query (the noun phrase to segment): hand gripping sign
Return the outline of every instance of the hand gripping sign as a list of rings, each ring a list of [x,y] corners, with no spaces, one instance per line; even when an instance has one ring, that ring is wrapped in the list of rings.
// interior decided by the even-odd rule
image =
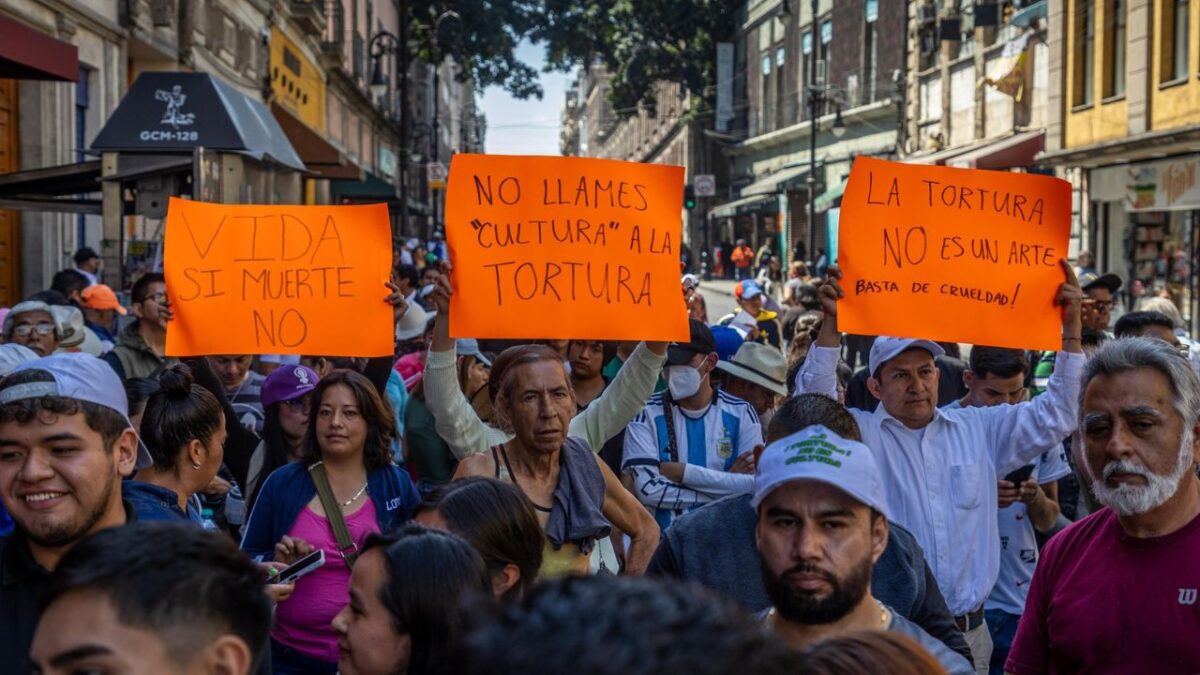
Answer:
[[[1061,346],[1061,310],[1053,303],[1064,280],[1060,259],[1066,257],[1070,222],[1070,184],[1048,176],[900,163],[861,157],[856,159],[841,203],[838,262],[845,296],[838,309],[838,328],[843,332],[868,335],[896,335],[1001,347],[1055,350]]]
[[[384,302],[391,268],[390,224],[386,205],[341,206],[223,205],[171,198],[165,232],[164,273],[174,317],[167,330],[167,355],[180,356],[215,354],[288,354],[344,356],[380,356],[393,354],[394,329],[392,308]]]
[[[446,211],[447,238],[452,262],[451,336],[491,338],[581,338],[605,340],[688,340],[689,332],[680,279],[681,211],[684,180],[681,167],[585,158],[456,154],[451,162]]]

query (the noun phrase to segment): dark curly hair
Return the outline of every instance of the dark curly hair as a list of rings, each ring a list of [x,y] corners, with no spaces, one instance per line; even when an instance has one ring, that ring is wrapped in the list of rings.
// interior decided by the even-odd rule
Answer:
[[[46,396],[39,398],[23,399],[0,405],[0,423],[15,422],[23,425],[38,419],[50,425],[59,414],[69,416],[82,413],[89,428],[101,435],[106,452],[111,452],[116,442],[126,430],[131,428],[130,422],[115,410],[90,402],[55,396]],[[19,385],[38,382],[53,382],[54,378],[49,372],[38,369],[31,369],[12,374],[4,379],[0,391]]]
[[[319,417],[319,410],[326,392],[334,386],[344,386],[351,390],[359,410],[367,426],[367,434],[364,446],[363,461],[365,467],[369,472],[392,465],[391,444],[397,437],[397,431],[392,414],[369,379],[356,371],[341,369],[331,372],[319,381],[313,393],[313,408],[300,459],[307,465],[323,460],[316,427]]]
[[[600,576],[565,578],[542,583],[520,602],[509,606],[491,621],[482,619],[452,653],[453,667],[447,671],[489,675],[514,675],[528,673],[571,673],[575,675],[657,675],[661,673],[687,673],[691,675],[771,675],[797,672],[797,656],[732,601],[696,584],[646,578]]]

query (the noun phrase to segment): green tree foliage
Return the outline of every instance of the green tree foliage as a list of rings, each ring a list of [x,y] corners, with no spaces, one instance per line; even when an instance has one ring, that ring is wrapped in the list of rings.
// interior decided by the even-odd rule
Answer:
[[[716,43],[734,37],[743,3],[737,0],[542,0],[540,20],[532,24],[528,37],[546,48],[548,69],[568,70],[581,64],[603,64],[612,76],[610,97],[615,110],[631,115],[639,104],[653,104],[653,83],[663,81],[680,83],[693,95],[696,105],[711,106],[714,96]]]
[[[451,2],[431,2],[427,0],[402,0],[400,6],[409,10],[409,40],[417,58],[428,63],[439,62],[439,54],[452,57],[458,67],[457,76],[460,80],[473,79],[475,88],[480,91],[489,86],[500,86],[518,99],[541,98],[543,94],[536,70],[516,58],[514,51],[520,40],[528,34],[539,19],[541,11],[539,2],[522,0],[455,0]],[[458,18],[450,16],[439,25],[437,19],[449,11],[456,13]]]

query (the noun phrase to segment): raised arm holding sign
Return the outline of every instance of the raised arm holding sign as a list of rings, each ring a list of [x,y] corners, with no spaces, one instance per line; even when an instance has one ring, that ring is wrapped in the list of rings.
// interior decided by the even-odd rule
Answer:
[[[454,263],[451,336],[481,338],[583,338],[595,340],[686,340],[688,335],[686,308],[679,290],[683,167],[568,157],[519,157],[459,154],[452,159],[447,198],[447,240]]]
[[[1048,176],[906,164],[861,157],[856,160],[843,197],[840,221],[838,262],[844,293],[839,288],[838,329],[855,334],[915,336],[935,340],[1015,348],[1054,350],[1059,348],[1060,329],[1071,317],[1056,308],[1078,312],[1078,284],[1071,269],[1066,268],[1066,283],[1075,289],[1069,298],[1058,295],[1070,226],[1070,185]],[[1078,350],[1078,342],[1063,347]]]

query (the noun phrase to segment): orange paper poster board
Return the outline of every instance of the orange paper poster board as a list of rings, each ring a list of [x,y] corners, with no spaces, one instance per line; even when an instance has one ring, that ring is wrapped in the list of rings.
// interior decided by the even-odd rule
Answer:
[[[451,163],[446,204],[447,241],[453,262],[450,334],[456,337],[687,341],[689,332],[680,279],[681,210],[684,175],[682,167],[586,158],[456,154]]]
[[[217,354],[294,354],[344,356],[380,356],[393,354],[394,331],[393,310],[385,301],[391,264],[391,240],[387,205],[353,206],[225,205],[171,198],[166,221],[164,263],[167,291],[175,315],[167,330],[167,354],[174,356]]]
[[[1052,350],[1061,349],[1061,310],[1053,303],[1065,276],[1059,261],[1066,256],[1070,223],[1070,184],[1047,176],[900,163],[862,157],[856,159],[841,202],[838,258],[845,298],[838,306],[839,330],[853,334],[898,336],[1004,347]]]

